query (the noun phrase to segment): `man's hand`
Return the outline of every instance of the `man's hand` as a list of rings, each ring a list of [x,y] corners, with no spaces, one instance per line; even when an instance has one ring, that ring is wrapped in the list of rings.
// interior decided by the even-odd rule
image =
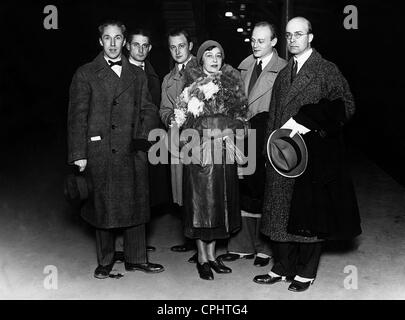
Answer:
[[[78,166],[79,167],[79,171],[82,172],[85,170],[87,163],[87,159],[82,159],[74,161],[74,165]]]

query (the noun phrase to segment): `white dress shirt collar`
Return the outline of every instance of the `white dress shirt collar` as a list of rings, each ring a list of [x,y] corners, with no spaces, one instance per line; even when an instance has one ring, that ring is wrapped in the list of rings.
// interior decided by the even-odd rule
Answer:
[[[256,63],[259,63],[260,60],[262,61],[262,71],[265,68],[270,61],[273,56],[274,52],[271,53],[271,54],[262,59],[257,59],[256,58]]]
[[[191,60],[192,56],[190,55],[191,56],[187,59],[188,60],[181,64],[176,65],[178,66],[178,70],[181,71],[183,67],[183,65],[187,65],[187,63]]]
[[[129,61],[130,63],[135,65],[143,69],[144,71],[145,69],[145,62],[143,61],[141,62],[137,61],[130,56],[129,59]]]
[[[306,51],[298,57],[295,57],[294,55],[294,60],[298,63],[297,68],[297,74],[303,65],[308,59],[312,53],[313,51],[311,47],[310,49]]]
[[[122,69],[122,66],[116,65],[112,66],[111,68],[118,76],[119,77],[120,77]],[[104,55],[104,59],[106,60],[107,64],[109,64],[108,62],[109,60],[115,62],[122,60],[121,57],[114,59],[109,58]]]

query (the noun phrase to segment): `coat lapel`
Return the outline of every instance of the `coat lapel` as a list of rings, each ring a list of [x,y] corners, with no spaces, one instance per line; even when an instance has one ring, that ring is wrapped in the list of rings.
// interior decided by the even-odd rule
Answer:
[[[263,70],[252,89],[249,98],[249,105],[255,101],[265,94],[265,93],[271,89],[274,81],[273,77],[271,77],[271,73],[278,73],[279,70],[277,68],[278,55],[276,51],[274,51],[272,58]],[[253,70],[254,63],[251,68],[253,72]],[[250,76],[248,79],[250,80]]]
[[[297,75],[292,84],[291,83],[291,72],[293,64],[293,58],[291,58],[287,66],[288,70],[287,75],[284,80],[285,81],[284,85],[289,88],[284,101],[284,106],[288,105],[288,103],[294,99],[298,94],[304,91],[304,90],[316,75],[315,67],[317,64],[317,54],[314,48],[311,55],[301,68]]]
[[[115,97],[118,97],[134,83],[136,77],[131,68],[133,68],[130,64],[126,57],[122,56],[122,68],[121,75],[119,79],[119,83],[116,90]]]
[[[119,81],[119,77],[115,73],[110,67],[104,57],[103,51],[94,59],[95,67],[95,73],[99,82],[104,89],[104,92],[106,92],[106,96],[113,98]]]

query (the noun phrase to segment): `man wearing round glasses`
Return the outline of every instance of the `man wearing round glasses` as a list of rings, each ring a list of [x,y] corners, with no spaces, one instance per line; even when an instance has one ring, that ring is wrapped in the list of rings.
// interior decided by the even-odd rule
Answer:
[[[335,64],[324,59],[311,45],[313,38],[311,23],[303,17],[297,17],[290,20],[286,27],[286,36],[288,49],[293,56],[287,65],[279,74],[273,86],[273,95],[270,105],[268,127],[266,140],[274,130],[284,128],[301,133],[308,150],[308,161],[306,169],[300,177],[290,177],[280,174],[269,164],[266,169],[266,184],[261,225],[261,231],[272,240],[275,263],[268,274],[255,276],[254,282],[269,285],[282,281],[291,281],[288,290],[298,292],[307,290],[315,279],[321,254],[323,241],[331,239],[338,240],[347,240],[361,234],[360,220],[356,197],[351,179],[344,157],[343,126],[353,115],[355,111],[354,100],[347,82]]]

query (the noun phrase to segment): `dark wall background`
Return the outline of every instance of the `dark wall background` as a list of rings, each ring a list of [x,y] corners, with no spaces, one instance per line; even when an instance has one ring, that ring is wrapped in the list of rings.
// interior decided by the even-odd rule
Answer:
[[[167,25],[163,8],[164,0],[137,1],[133,0],[96,1],[92,0],[75,1],[71,0],[31,1],[18,2],[7,0],[0,3],[0,20],[3,35],[0,47],[0,135],[5,147],[2,153],[2,161],[9,163],[24,155],[24,148],[35,145],[42,145],[41,153],[52,145],[65,150],[66,117],[68,100],[68,90],[72,75],[78,66],[93,59],[99,51],[97,25],[106,18],[117,17],[130,27],[143,26],[151,29],[153,33],[153,49],[149,58],[162,78],[169,70],[169,56],[165,36]],[[400,182],[405,183],[405,170],[402,165],[405,159],[405,133],[403,129],[404,110],[400,70],[402,65],[402,45],[403,37],[400,33],[400,12],[394,1],[353,0],[349,1],[293,0],[292,5],[292,15],[303,15],[312,21],[314,36],[313,46],[326,58],[336,63],[347,78],[357,101],[357,114],[347,129],[347,143],[357,146]],[[250,53],[250,44],[242,41],[246,36],[236,33],[235,26],[249,18],[254,23],[260,20],[272,20],[281,30],[284,1],[247,1],[246,18],[241,20],[231,20],[224,18],[224,11],[230,6],[237,8],[242,1],[205,0],[190,0],[194,10],[196,29],[196,50],[199,42],[211,38],[220,41],[224,46],[227,62],[236,67],[242,59]],[[43,8],[49,4],[57,5],[59,16],[59,30],[45,30],[43,26]],[[359,13],[359,30],[346,30],[343,25],[344,16],[343,9],[347,4],[356,5]],[[278,49],[282,50],[282,29],[280,33]]]

